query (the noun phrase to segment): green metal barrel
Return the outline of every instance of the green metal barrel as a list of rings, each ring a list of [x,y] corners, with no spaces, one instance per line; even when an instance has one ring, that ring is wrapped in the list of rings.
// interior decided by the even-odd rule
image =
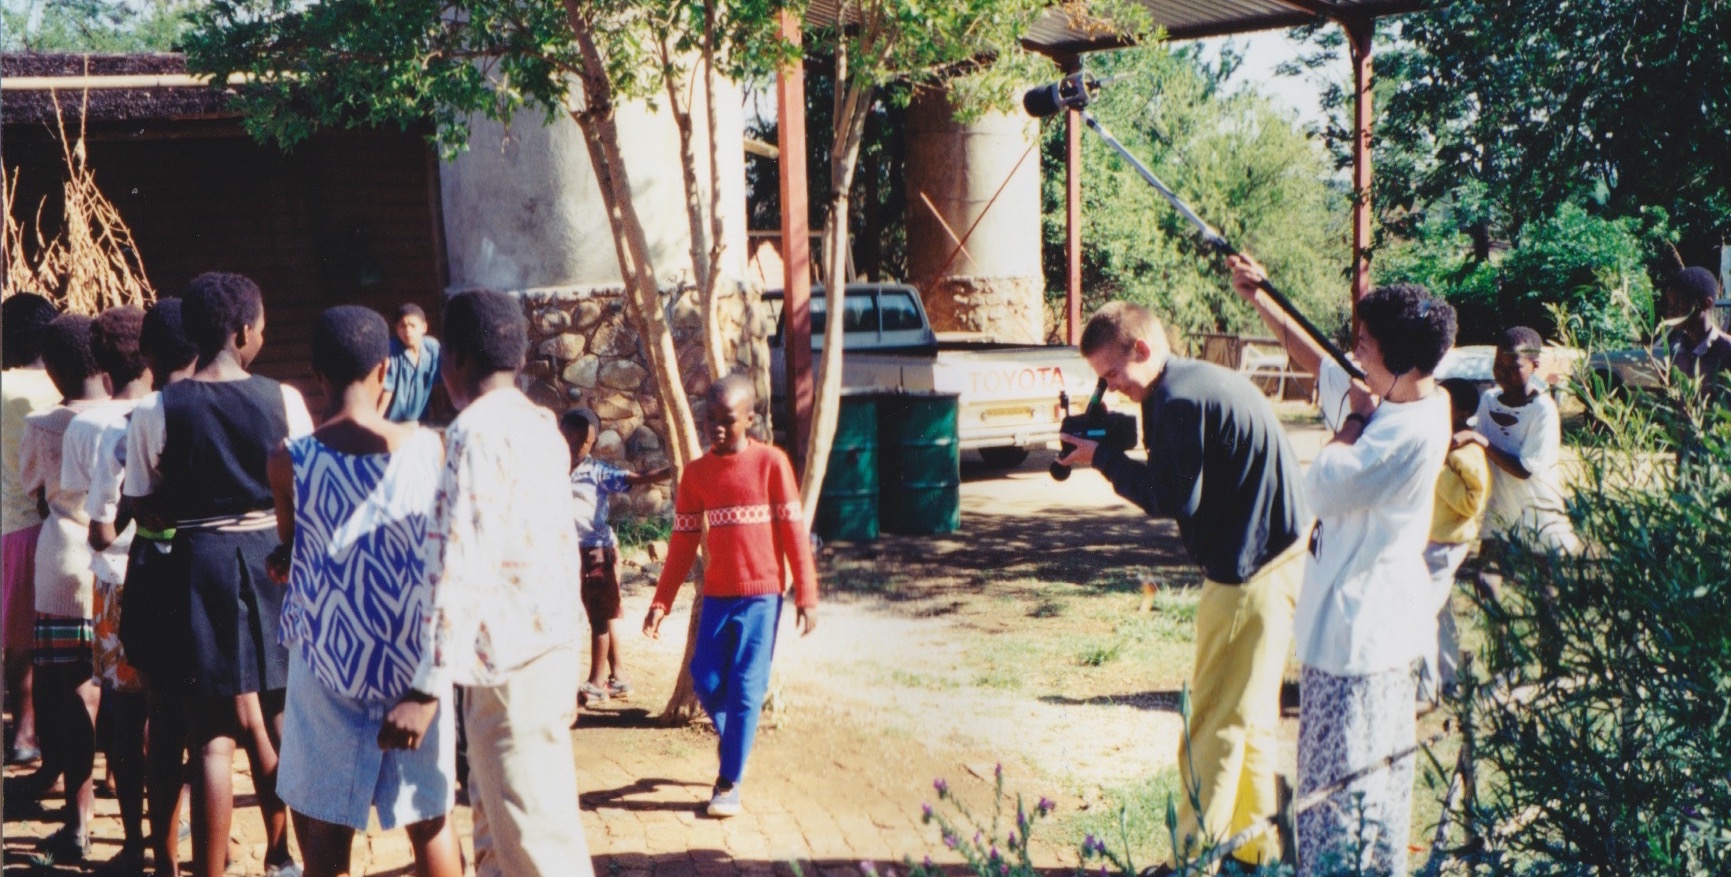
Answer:
[[[824,540],[866,541],[875,540],[879,534],[878,433],[878,397],[871,395],[851,395],[842,397],[835,435],[815,515],[814,530]]]
[[[884,531],[909,535],[923,535],[955,532],[959,527],[959,486],[958,395],[932,392],[880,395],[878,406],[879,447],[882,455],[880,521]]]

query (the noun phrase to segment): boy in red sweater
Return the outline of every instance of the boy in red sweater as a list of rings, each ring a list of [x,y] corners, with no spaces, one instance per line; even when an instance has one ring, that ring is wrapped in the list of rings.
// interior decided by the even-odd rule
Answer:
[[[739,785],[765,697],[787,572],[792,574],[798,627],[804,636],[816,629],[816,574],[791,465],[782,451],[748,437],[755,418],[756,392],[748,379],[735,375],[714,383],[707,397],[711,452],[693,461],[680,478],[668,559],[644,623],[644,634],[655,639],[702,542],[708,550],[696,644],[690,670],[696,693],[719,734],[720,771],[706,812],[713,817],[729,817],[741,812]]]

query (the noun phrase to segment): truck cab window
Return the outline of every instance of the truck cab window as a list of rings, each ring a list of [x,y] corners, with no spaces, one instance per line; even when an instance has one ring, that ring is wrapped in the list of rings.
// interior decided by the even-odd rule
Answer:
[[[918,306],[914,301],[911,293],[904,291],[885,291],[880,294],[879,305],[883,331],[919,330],[924,326]]]

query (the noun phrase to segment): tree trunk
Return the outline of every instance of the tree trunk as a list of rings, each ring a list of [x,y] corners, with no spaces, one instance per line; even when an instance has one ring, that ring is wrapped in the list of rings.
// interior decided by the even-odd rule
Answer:
[[[703,324],[703,346],[709,377],[712,382],[729,373],[717,312],[718,303],[719,263],[722,247],[716,155],[713,69],[709,56],[711,50],[706,41],[703,63],[710,150],[710,208],[713,220],[710,233],[705,235],[703,188],[699,180],[689,87],[681,88],[682,74],[668,39],[664,36],[657,46],[661,55],[664,86],[680,141],[680,159],[688,222],[689,252],[693,268],[693,285],[698,292]]]
[[[701,449],[696,427],[679,372],[678,358],[667,317],[660,304],[658,286],[641,218],[636,213],[614,116],[613,93],[593,32],[578,0],[565,0],[567,17],[585,66],[580,78],[585,106],[572,114],[582,130],[609,220],[631,311],[641,327],[644,349],[661,398],[675,465],[680,473]],[[661,716],[664,721],[686,721],[699,710],[687,673],[681,673],[675,690]],[[686,650],[688,657],[694,644],[688,635]],[[698,605],[694,600],[693,617],[697,616]]]
[[[824,228],[824,247],[826,312],[823,353],[813,410],[812,429],[800,499],[809,528],[815,520],[815,514],[838,419],[842,378],[843,324],[848,246],[848,216],[851,186],[873,87],[856,80],[837,92],[836,130],[831,153],[831,202]],[[837,51],[837,81],[845,75],[845,52]]]

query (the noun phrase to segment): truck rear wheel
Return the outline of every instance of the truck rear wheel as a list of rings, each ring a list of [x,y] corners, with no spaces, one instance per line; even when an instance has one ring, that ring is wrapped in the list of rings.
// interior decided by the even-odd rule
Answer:
[[[1028,457],[1031,451],[1027,448],[1012,446],[980,448],[978,452],[987,467],[998,469],[1008,469],[1020,466]]]

